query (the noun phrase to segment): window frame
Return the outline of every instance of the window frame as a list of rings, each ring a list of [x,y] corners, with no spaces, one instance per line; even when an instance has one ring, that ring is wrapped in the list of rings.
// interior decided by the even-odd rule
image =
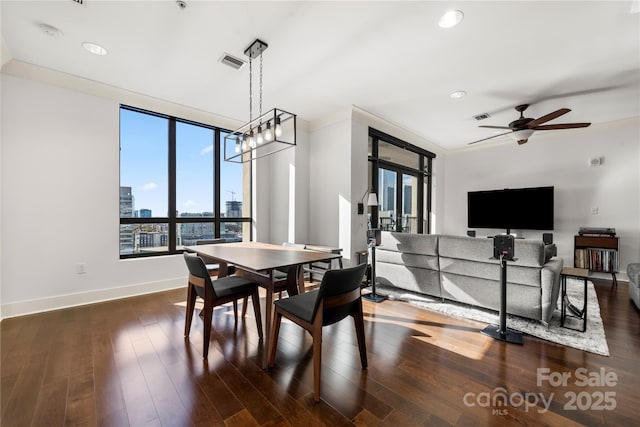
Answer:
[[[168,224],[168,245],[166,251],[152,251],[140,253],[125,254],[119,253],[119,259],[141,258],[179,254],[184,253],[184,249],[178,249],[176,241],[178,226],[185,223],[213,223],[214,231],[214,238],[220,238],[220,231],[224,223],[251,223],[253,220],[251,216],[245,217],[222,217],[221,212],[221,167],[224,157],[221,153],[221,133],[231,133],[230,130],[215,126],[180,118],[127,105],[120,104],[119,111],[125,110],[160,117],[168,120],[167,148],[168,152],[168,209],[169,215],[164,217],[154,216],[149,218],[135,217],[121,217],[119,208],[119,218],[118,235],[122,225],[152,224]],[[182,123],[205,128],[213,131],[213,168],[214,192],[213,196],[214,204],[214,217],[181,217],[176,215],[177,199],[177,185],[176,181],[177,169],[176,159],[177,142],[176,123]],[[247,202],[251,204],[253,191],[251,175],[252,171],[249,167],[249,193]],[[119,155],[119,188],[123,185],[120,181],[121,158]],[[121,148],[120,131],[119,136],[119,147]],[[250,240],[252,236],[242,236]],[[249,206],[248,212],[252,212],[251,206]],[[250,234],[254,230],[250,226]],[[248,167],[243,163],[243,168]],[[245,203],[245,196],[242,201]]]
[[[370,187],[374,193],[379,194],[379,183],[378,177],[380,168],[397,172],[397,188],[402,188],[402,175],[409,175],[417,177],[417,203],[418,209],[417,234],[429,234],[431,227],[432,197],[431,191],[432,185],[432,162],[436,154],[373,128],[369,127],[369,137],[371,141],[371,155],[367,157],[370,165]],[[379,158],[378,148],[380,141],[412,152],[419,156],[419,165],[418,169]],[[371,222],[373,228],[377,228],[379,223],[379,214],[378,209],[372,209]],[[401,204],[402,191],[396,191],[396,211]],[[427,212],[424,211],[425,199]],[[426,187],[428,194],[424,194]]]

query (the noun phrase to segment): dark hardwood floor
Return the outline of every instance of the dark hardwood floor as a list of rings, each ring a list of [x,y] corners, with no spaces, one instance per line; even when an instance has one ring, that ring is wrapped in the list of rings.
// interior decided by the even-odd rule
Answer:
[[[209,361],[202,361],[202,320],[195,317],[189,341],[183,338],[186,289],[178,290],[11,319],[1,321],[1,426],[52,426],[77,425],[124,426],[160,425],[245,426],[327,426],[506,425],[588,425],[633,426],[640,420],[640,313],[629,299],[625,282],[612,289],[608,281],[595,281],[611,356],[605,357],[527,337],[523,346],[503,343],[481,335],[482,323],[452,318],[395,301],[374,304],[364,301],[369,368],[361,371],[353,324],[348,320],[324,329],[321,403],[314,404],[310,337],[292,323],[282,323],[275,368],[269,371],[260,370],[257,361],[263,350],[251,314],[235,328],[231,306],[215,309]],[[551,379],[569,374],[566,386],[538,380],[538,370],[547,368]],[[586,375],[592,382],[584,386],[575,385]],[[507,398],[507,406],[500,406],[502,396]]]

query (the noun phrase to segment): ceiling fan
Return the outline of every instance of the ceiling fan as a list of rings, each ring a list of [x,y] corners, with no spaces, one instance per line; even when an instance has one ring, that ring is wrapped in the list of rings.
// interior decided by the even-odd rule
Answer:
[[[515,107],[516,111],[520,112],[520,118],[511,122],[507,127],[501,126],[492,126],[484,125],[478,126],[483,128],[500,129],[508,129],[509,132],[498,134],[469,143],[469,145],[505,135],[509,135],[520,144],[525,144],[534,131],[543,130],[552,130],[588,127],[592,123],[569,123],[542,125],[547,122],[563,115],[571,111],[569,108],[562,108],[550,113],[535,119],[524,117],[523,112],[528,108],[529,104],[523,104]]]

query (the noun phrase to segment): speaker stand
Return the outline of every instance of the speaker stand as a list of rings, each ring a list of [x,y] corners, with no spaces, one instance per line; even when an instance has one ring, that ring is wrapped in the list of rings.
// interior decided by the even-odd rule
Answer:
[[[506,297],[507,285],[506,281],[507,267],[507,259],[503,257],[500,257],[501,265],[501,295],[500,302],[499,325],[489,325],[480,332],[483,334],[489,336],[495,339],[511,343],[523,345],[523,338],[522,333],[507,328],[506,323],[506,316],[507,312],[506,307]],[[511,258],[511,261],[515,261],[516,259]]]
[[[373,302],[378,303],[382,302],[385,298],[376,294],[376,281],[375,258],[375,251],[376,247],[375,242],[371,247],[371,256],[372,260],[371,265],[371,280],[372,292],[369,294],[362,295],[362,298]]]

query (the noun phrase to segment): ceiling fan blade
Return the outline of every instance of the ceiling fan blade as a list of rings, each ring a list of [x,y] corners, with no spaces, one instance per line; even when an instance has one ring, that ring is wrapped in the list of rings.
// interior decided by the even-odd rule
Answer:
[[[546,122],[561,116],[571,111],[570,109],[566,108],[562,108],[546,115],[542,116],[527,123],[527,127],[532,128]]]
[[[485,128],[498,129],[503,129],[507,130],[511,129],[511,128],[503,126],[495,126],[485,125],[481,125],[477,127]]]
[[[558,124],[546,125],[536,126],[531,129],[538,130],[551,130],[564,129],[581,128],[590,126],[591,123],[566,123],[562,124]]]
[[[512,133],[514,132],[512,131],[510,132],[508,132],[491,136],[489,137],[478,140],[468,143],[468,145],[474,144],[480,142],[495,138]]]

